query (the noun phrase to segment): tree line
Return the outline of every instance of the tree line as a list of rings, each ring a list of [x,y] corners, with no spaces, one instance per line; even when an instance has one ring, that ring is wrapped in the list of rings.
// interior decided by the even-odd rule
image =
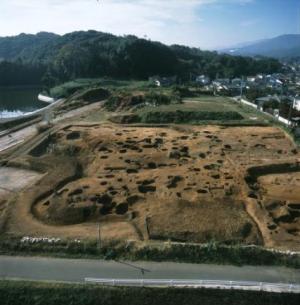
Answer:
[[[43,83],[47,88],[73,79],[80,78],[109,77],[127,79],[146,79],[150,76],[156,75],[167,76],[176,75],[184,81],[190,79],[193,75],[206,74],[212,78],[219,77],[238,77],[244,75],[250,75],[258,73],[273,73],[281,70],[281,65],[277,60],[269,58],[262,58],[258,59],[247,57],[233,56],[177,45],[168,46],[161,43],[139,38],[129,35],[120,37],[105,33],[93,31],[75,32],[61,36],[50,33],[40,33],[36,35],[27,35],[23,34],[13,37],[0,38],[0,56],[4,61],[0,62],[0,85],[13,84]]]

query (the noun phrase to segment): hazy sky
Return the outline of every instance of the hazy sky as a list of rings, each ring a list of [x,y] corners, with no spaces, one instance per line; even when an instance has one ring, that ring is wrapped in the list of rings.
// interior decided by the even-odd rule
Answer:
[[[0,36],[9,36],[18,34],[22,32],[29,33],[36,33],[40,31],[47,31],[62,34],[77,30],[85,30],[92,29],[120,35],[127,34],[132,34],[142,37],[146,36],[153,40],[158,40],[168,44],[176,43],[199,47],[206,49],[218,47],[223,47],[242,42],[268,38],[287,33],[300,33],[300,0],[98,0],[0,0]]]

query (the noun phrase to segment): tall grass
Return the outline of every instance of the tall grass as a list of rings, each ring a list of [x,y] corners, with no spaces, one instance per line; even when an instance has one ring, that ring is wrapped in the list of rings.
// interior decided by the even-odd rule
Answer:
[[[202,289],[190,289],[184,288],[180,289],[168,288],[170,289],[149,288],[137,287],[139,288],[119,287],[101,287],[96,285],[68,284],[28,282],[2,281],[0,284],[0,299],[2,305],[21,304],[25,305],[70,304],[86,305],[91,304],[120,305],[125,304],[138,305],[142,304],[147,305],[194,305],[198,304],[213,305],[219,304],[226,305],[236,304],[243,305],[252,305],[256,304],[271,305],[299,305],[299,295],[295,294],[286,294],[258,292],[252,292],[232,290]]]
[[[128,243],[116,242],[118,241],[101,243],[100,249],[96,240],[78,242],[70,240],[63,240],[55,244],[45,243],[21,243],[19,238],[12,238],[2,237],[0,240],[0,254],[8,254],[15,255],[19,254],[26,255],[39,255],[81,258],[85,257],[94,258],[99,258],[111,260],[116,259],[135,260],[156,261],[160,262],[167,261],[194,263],[224,264],[243,265],[274,265],[285,266],[295,268],[300,268],[300,255],[292,255],[270,251],[262,247],[249,247],[237,244],[229,245],[220,244],[213,241],[207,244],[160,243],[160,245],[144,244],[143,245],[134,242]]]

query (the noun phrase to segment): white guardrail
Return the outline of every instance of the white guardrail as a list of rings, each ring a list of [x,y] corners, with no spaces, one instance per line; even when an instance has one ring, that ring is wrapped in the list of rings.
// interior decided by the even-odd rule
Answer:
[[[236,102],[240,102],[246,105],[254,108],[263,113],[272,117],[282,123],[286,125],[286,126],[290,126],[292,122],[280,116],[275,116],[269,113],[263,111],[259,109],[257,105],[246,100],[244,99],[234,98],[232,99]]]
[[[247,290],[248,291],[261,291],[279,293],[300,293],[300,285],[296,284],[272,283],[257,282],[241,281],[229,281],[207,280],[173,280],[151,279],[105,279],[89,278],[85,278],[85,282],[88,283],[100,284],[104,286],[146,287],[162,287],[185,288],[183,287],[192,288],[199,288],[222,289]]]

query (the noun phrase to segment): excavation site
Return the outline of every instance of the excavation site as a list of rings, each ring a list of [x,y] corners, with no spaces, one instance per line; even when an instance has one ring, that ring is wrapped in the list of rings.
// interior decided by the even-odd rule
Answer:
[[[169,241],[204,243],[213,240],[218,242],[261,245],[286,249],[299,249],[300,221],[300,166],[298,149],[283,131],[275,127],[231,127],[210,125],[204,126],[178,125],[159,127],[144,127],[106,123],[102,124],[73,124],[65,126],[43,138],[28,150],[24,156],[11,160],[7,166],[34,170],[40,174],[39,180],[26,187],[11,206],[5,229],[8,234],[35,236],[49,235],[70,238],[96,238],[100,227],[102,240]]]

